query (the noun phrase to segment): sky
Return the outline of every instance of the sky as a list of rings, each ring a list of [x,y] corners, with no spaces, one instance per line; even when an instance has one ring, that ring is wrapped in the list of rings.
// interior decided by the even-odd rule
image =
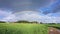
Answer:
[[[0,0],[0,21],[4,21],[8,22],[6,21],[14,22],[20,20],[25,20],[32,21],[36,21],[46,23],[60,23],[60,0]]]

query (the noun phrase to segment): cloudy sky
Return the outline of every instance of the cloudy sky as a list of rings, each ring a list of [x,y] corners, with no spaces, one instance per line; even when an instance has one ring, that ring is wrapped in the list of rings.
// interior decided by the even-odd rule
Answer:
[[[52,22],[56,23],[60,23],[60,0],[0,0],[0,21],[15,21],[22,20],[35,21],[47,23],[52,23]]]

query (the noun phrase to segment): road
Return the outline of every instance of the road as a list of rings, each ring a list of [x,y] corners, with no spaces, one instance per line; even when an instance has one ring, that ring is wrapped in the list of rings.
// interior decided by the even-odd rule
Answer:
[[[52,27],[49,27],[49,31],[48,34],[60,34],[60,30]]]

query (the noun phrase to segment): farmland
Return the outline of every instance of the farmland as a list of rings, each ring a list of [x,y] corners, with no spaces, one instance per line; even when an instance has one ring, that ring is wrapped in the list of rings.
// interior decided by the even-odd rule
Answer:
[[[0,23],[0,34],[48,34],[48,28],[46,24],[31,24],[25,23],[27,24],[19,23],[9,23],[11,24],[7,23]]]
[[[60,24],[49,24],[46,26],[55,28],[60,29]]]
[[[48,30],[49,28],[47,27],[53,27],[59,29],[60,29],[60,24],[40,24],[32,23],[34,24],[28,23],[0,23],[0,34],[48,34],[49,31]]]

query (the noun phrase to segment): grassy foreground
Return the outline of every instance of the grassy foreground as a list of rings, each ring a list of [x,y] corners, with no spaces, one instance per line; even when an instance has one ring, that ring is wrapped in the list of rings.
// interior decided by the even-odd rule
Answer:
[[[48,34],[48,27],[44,24],[28,24],[16,23],[12,23],[8,24],[4,23],[0,23],[0,34]]]

